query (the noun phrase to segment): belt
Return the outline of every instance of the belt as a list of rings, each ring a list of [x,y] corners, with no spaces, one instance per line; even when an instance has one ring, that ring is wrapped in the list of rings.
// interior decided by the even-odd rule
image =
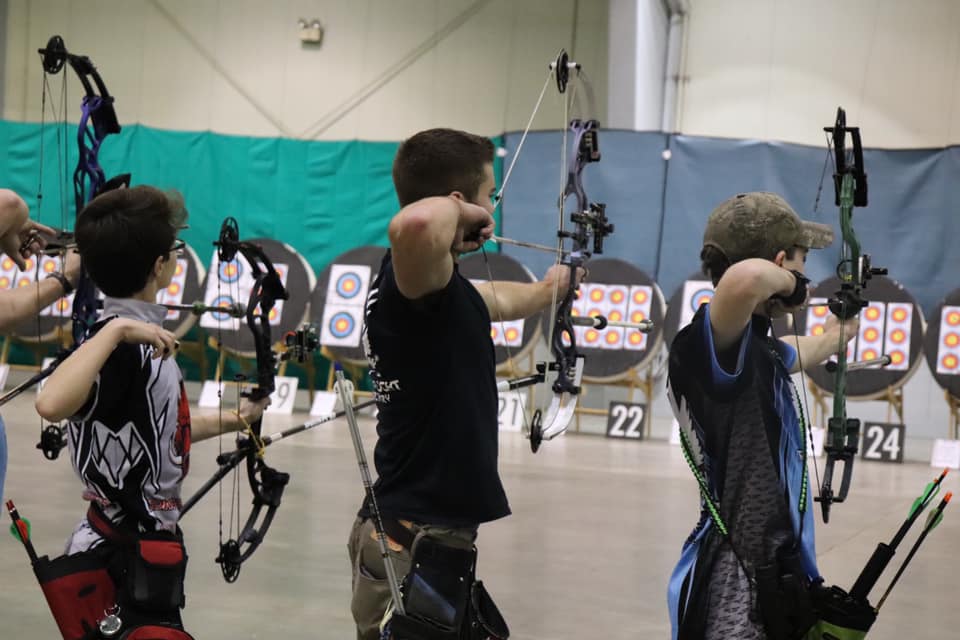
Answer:
[[[412,525],[409,521],[401,520],[397,520],[390,518],[383,518],[382,522],[384,533],[407,550],[411,550],[416,534],[411,530]]]
[[[100,508],[96,504],[91,504],[86,515],[87,520],[93,530],[107,540],[112,543],[120,545],[131,546],[136,543],[136,537],[130,532],[117,527],[105,516]]]

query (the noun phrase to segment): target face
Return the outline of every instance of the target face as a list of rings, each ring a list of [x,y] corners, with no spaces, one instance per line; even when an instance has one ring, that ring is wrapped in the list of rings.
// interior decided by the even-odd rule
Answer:
[[[330,323],[329,330],[335,337],[340,338],[346,337],[352,332],[356,325],[356,321],[354,317],[348,313],[338,312],[331,318]]]
[[[941,311],[941,322],[940,339],[938,347],[936,373],[943,375],[960,375],[960,306],[951,306],[945,305]]]
[[[221,262],[217,270],[218,276],[222,284],[230,285],[239,282],[245,271],[244,265],[237,259],[227,262]]]
[[[517,348],[522,347],[524,331],[524,320],[503,321],[503,322],[491,319],[491,328],[490,335],[495,347],[504,347]],[[470,281],[475,287],[489,281],[484,279],[471,278]]]
[[[178,257],[174,273],[170,283],[165,289],[158,291],[157,296],[157,304],[167,304],[180,305],[184,304],[184,294],[187,274],[188,272],[188,263],[186,258]],[[177,310],[168,310],[166,318],[169,320],[175,320],[180,318],[181,312]]]
[[[358,264],[335,263],[331,266],[330,276],[326,293],[323,320],[321,328],[320,343],[326,346],[358,347],[360,343],[362,321],[365,302],[368,294],[372,271],[370,265]]]

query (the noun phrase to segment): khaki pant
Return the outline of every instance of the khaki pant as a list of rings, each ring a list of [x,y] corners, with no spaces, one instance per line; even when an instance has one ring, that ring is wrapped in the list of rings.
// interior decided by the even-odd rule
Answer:
[[[357,627],[357,640],[378,640],[380,636],[380,625],[391,599],[390,589],[386,578],[387,574],[381,554],[373,520],[358,518],[353,525],[348,542],[348,548],[352,570],[352,592],[351,611]],[[413,524],[411,530],[418,536],[427,535],[451,546],[462,547],[472,545],[476,538],[476,528],[455,529],[428,525]],[[393,544],[388,552],[393,562],[398,580],[402,581],[411,566],[410,550],[405,548],[395,551],[399,545]]]

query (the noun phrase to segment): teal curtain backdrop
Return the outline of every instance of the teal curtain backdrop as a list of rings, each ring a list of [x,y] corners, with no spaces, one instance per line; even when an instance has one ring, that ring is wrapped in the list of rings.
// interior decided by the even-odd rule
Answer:
[[[148,184],[165,189],[176,189],[184,195],[190,215],[190,228],[181,234],[207,263],[224,216],[236,217],[243,238],[269,237],[292,245],[320,273],[337,255],[361,245],[386,245],[386,225],[399,208],[392,184],[391,167],[399,142],[321,142],[219,135],[214,133],[165,131],[141,125],[128,125],[104,142],[99,157],[107,177],[130,171],[133,184]],[[76,125],[0,122],[0,186],[11,188],[25,198],[35,219],[49,225],[73,229],[72,175],[77,159]],[[42,205],[37,206],[37,192],[42,183]],[[501,163],[498,157],[494,167],[499,178]]]

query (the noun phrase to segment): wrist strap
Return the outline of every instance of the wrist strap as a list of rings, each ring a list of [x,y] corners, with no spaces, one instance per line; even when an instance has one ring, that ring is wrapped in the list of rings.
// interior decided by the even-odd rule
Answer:
[[[71,294],[74,290],[74,288],[70,283],[68,279],[62,273],[58,272],[53,272],[48,275],[45,279],[56,279],[60,283],[63,290],[64,296]]]
[[[773,296],[782,301],[786,307],[796,307],[800,305],[806,300],[808,284],[811,281],[801,273],[795,270],[789,270],[795,276],[795,285],[793,290],[788,296],[779,295]]]

